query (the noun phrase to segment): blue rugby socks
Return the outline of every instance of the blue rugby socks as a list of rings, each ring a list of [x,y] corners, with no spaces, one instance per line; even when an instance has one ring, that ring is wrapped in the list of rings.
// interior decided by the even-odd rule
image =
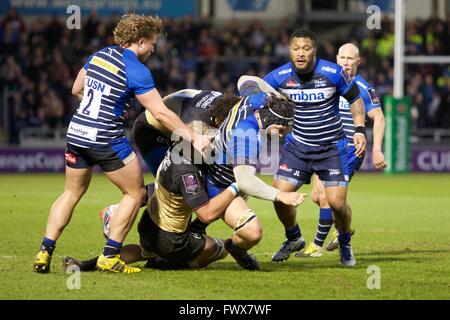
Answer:
[[[108,239],[106,244],[104,248],[103,255],[108,258],[111,258],[119,254],[122,248],[122,243],[117,242],[111,239]]]
[[[314,242],[316,245],[322,247],[325,240],[330,230],[333,223],[332,210],[331,208],[320,208],[319,222]]]
[[[294,241],[302,237],[301,231],[298,224],[296,224],[296,226],[290,229],[285,229],[285,234],[286,238],[290,241]]]
[[[340,245],[346,245],[350,243],[351,237],[351,232],[345,233],[343,233],[339,232],[338,239]]]
[[[48,252],[50,256],[53,254],[55,248],[56,242],[55,240],[52,240],[46,237],[44,237],[44,238],[41,245],[41,251],[45,250],[46,251]]]

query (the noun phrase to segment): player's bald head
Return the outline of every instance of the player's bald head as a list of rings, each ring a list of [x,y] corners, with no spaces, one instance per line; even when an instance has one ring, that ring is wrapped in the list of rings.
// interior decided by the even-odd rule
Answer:
[[[338,55],[341,55],[352,56],[355,58],[359,58],[359,50],[357,46],[352,43],[346,43],[340,47],[338,51]]]

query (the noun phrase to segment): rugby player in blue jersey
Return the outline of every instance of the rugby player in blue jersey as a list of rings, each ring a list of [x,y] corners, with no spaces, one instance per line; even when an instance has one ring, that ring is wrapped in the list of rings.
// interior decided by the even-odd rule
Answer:
[[[274,180],[274,187],[283,191],[295,191],[306,183],[310,183],[311,175],[316,172],[324,185],[328,202],[334,213],[336,227],[339,232],[339,246],[342,266],[352,266],[356,263],[350,243],[351,210],[347,202],[347,189],[350,177],[348,170],[346,151],[347,145],[339,112],[339,97],[343,96],[351,105],[350,109],[352,114],[355,127],[354,143],[356,157],[362,157],[366,148],[365,131],[365,114],[364,107],[357,85],[339,65],[316,57],[317,48],[315,36],[311,32],[303,30],[295,30],[290,38],[290,62],[272,71],[264,78],[272,87],[288,97],[296,103],[295,118],[292,130],[292,139],[287,142],[281,153],[280,165]],[[303,249],[305,245],[300,229],[296,221],[296,208],[275,201],[274,206],[278,216],[285,228],[286,239],[281,247],[272,257],[272,261],[282,261],[288,259],[291,253]]]
[[[336,58],[338,63],[355,81],[359,88],[361,96],[363,100],[367,117],[373,121],[373,147],[372,152],[373,156],[372,160],[374,167],[378,170],[383,170],[386,166],[382,149],[382,145],[384,133],[385,123],[384,115],[377,95],[373,86],[369,83],[357,73],[361,60],[358,49],[353,43],[347,43],[340,47]],[[313,180],[312,200],[320,206],[319,219],[318,227],[314,241],[309,243],[304,250],[296,254],[296,256],[305,257],[320,257],[322,254],[322,246],[329,232],[333,222],[332,211],[328,203],[323,185],[317,175],[314,175]],[[341,119],[344,127],[344,131],[348,142],[348,147],[347,151],[350,180],[353,175],[360,167],[363,161],[363,157],[356,157],[353,142],[353,137],[355,129],[348,101],[341,97],[339,106]],[[338,233],[334,232],[333,238],[327,246],[327,250],[331,251],[337,249],[338,245]]]
[[[190,129],[171,111],[165,106],[156,88],[150,71],[143,63],[153,51],[157,40],[163,33],[163,23],[159,17],[129,14],[122,17],[114,31],[114,39],[117,45],[105,48],[93,54],[87,63],[79,72],[72,88],[72,94],[79,98],[81,102],[69,125],[67,134],[66,165],[66,183],[64,192],[54,203],[50,211],[44,239],[35,260],[34,269],[40,273],[49,273],[51,259],[57,240],[70,220],[75,206],[87,190],[92,176],[92,167],[98,164],[113,183],[121,190],[123,197],[118,206],[115,218],[111,226],[110,235],[97,263],[97,269],[105,271],[129,273],[140,272],[139,268],[130,267],[120,257],[120,252],[124,239],[134,222],[137,213],[146,194],[140,164],[123,132],[124,115],[132,98],[136,98],[154,117],[170,130],[180,129],[184,139],[192,141],[195,148],[200,151],[209,143],[209,139],[202,135],[194,136],[194,132]]]
[[[268,185],[256,176],[256,166],[262,150],[267,142],[266,137],[272,134],[283,134],[292,124],[294,113],[294,107],[293,102],[280,95],[264,93],[264,86],[270,87],[257,77],[256,81],[242,81],[239,88],[242,98],[232,109],[217,133],[214,141],[215,153],[214,162],[206,168],[206,180],[209,196],[213,198],[235,181],[243,196],[236,197],[225,211],[224,222],[235,230],[233,237],[225,242],[225,248],[244,269],[253,270],[259,269],[259,262],[247,252],[262,239],[262,227],[257,217],[245,200],[246,196],[251,196],[265,200],[278,202],[295,207],[302,203],[306,195],[295,192],[284,192]],[[201,222],[197,219],[190,226],[201,231]]]
[[[227,116],[230,109],[242,99],[234,94],[228,93],[223,94],[220,92],[208,90],[184,89],[167,95],[163,99],[165,105],[177,115],[185,123],[194,123],[208,125],[209,127],[217,129]],[[156,173],[160,164],[164,158],[171,142],[171,132],[152,116],[152,114],[147,110],[137,117],[134,123],[132,131],[132,139],[138,150],[147,164],[152,175],[156,177]]]

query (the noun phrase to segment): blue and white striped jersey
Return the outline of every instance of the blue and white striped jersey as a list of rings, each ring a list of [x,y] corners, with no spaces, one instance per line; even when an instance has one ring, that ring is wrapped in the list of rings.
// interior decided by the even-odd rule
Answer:
[[[265,76],[264,80],[277,90],[295,102],[297,106],[295,112],[295,116],[292,133],[293,138],[305,145],[309,146],[318,147],[336,143],[340,140],[344,138],[343,126],[339,115],[339,96],[343,96],[352,103],[360,97],[357,85],[343,70],[341,66],[331,62],[317,58],[315,67],[312,73],[305,75],[296,74],[293,64],[290,62],[274,70]]]
[[[366,114],[373,109],[381,107],[379,98],[374,89],[372,85],[367,82],[367,81],[358,74],[353,78],[359,88],[360,92],[365,108]],[[355,129],[353,120],[352,115],[350,111],[350,105],[346,99],[341,96],[339,104],[339,109],[345,135],[348,141],[348,146],[354,146],[353,139]]]
[[[232,108],[216,134],[214,142],[215,152],[215,162],[207,167],[207,178],[217,186],[222,187],[226,187],[230,184],[235,181],[233,170],[234,165],[239,164],[243,164],[256,165],[259,154],[259,127],[254,112],[261,107],[261,96],[258,94],[246,96],[242,99]]]
[[[123,137],[123,130],[124,114],[129,107],[129,103],[135,95],[143,94],[151,90],[155,87],[152,75],[149,69],[139,61],[135,53],[128,49],[117,46],[112,46],[103,49],[93,54],[85,66],[86,74],[83,98],[68,127],[67,138],[68,143],[85,148],[108,145],[116,139]]]

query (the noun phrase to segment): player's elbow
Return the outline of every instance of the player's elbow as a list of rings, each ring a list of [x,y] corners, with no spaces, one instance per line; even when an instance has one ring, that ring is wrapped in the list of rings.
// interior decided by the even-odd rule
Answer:
[[[247,194],[252,194],[252,190],[254,186],[254,175],[256,170],[252,167],[244,165],[239,165],[241,166],[236,166],[233,170],[236,181],[237,184],[240,191]]]
[[[219,216],[220,212],[216,212],[212,210],[211,209],[209,205],[210,204],[208,204],[197,210],[197,215],[200,220],[204,223],[206,224],[210,224],[216,220],[217,220],[218,216]]]
[[[210,224],[216,220],[216,219],[215,215],[214,215],[210,214],[212,215],[207,215],[202,218],[199,219],[204,223],[209,225]]]
[[[164,110],[157,108],[159,109],[149,109],[149,110],[154,118],[159,122],[164,123],[166,120],[167,122],[167,114]]]
[[[81,100],[83,93],[83,89],[80,89],[74,86],[71,91],[71,94],[77,98]]]
[[[246,194],[251,194],[251,183],[248,178],[242,177],[238,178],[236,178],[236,182],[238,186],[240,191]]]
[[[383,113],[381,112],[382,113],[378,113],[373,120],[375,125],[383,125],[384,127],[385,123],[385,118]]]

